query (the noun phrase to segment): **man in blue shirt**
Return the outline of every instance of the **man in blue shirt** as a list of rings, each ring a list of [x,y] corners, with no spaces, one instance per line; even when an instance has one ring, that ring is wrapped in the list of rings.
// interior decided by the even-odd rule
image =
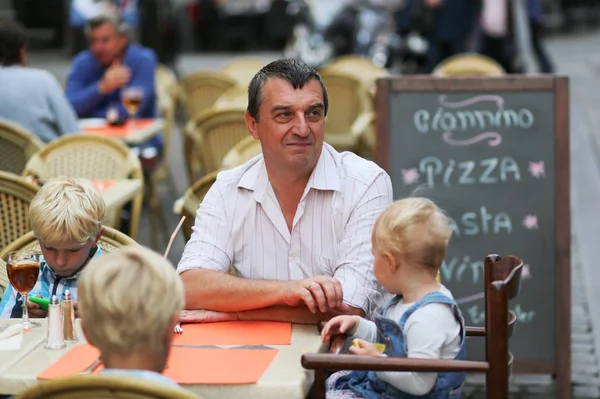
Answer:
[[[80,118],[105,118],[109,107],[115,107],[118,111],[121,118],[125,118],[127,114],[121,102],[120,93],[122,88],[130,86],[142,87],[144,94],[144,98],[135,117],[142,118],[155,118],[157,111],[155,91],[155,72],[157,61],[155,53],[150,49],[129,42],[127,35],[127,24],[119,17],[108,12],[90,20],[86,28],[86,34],[90,43],[90,49],[82,52],[74,58],[67,80],[66,95]],[[156,147],[159,151],[162,147],[162,140],[161,136],[157,136],[141,147]]]

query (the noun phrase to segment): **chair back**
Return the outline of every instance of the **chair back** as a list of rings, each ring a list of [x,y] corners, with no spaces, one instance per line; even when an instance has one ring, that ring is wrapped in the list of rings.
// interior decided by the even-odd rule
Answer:
[[[0,171],[5,171],[17,174],[21,174],[24,169],[27,162],[32,155],[43,147],[44,143],[35,135],[14,124],[8,122],[0,121]]]
[[[494,60],[481,54],[471,53],[465,53],[449,57],[439,64],[433,71],[433,75],[439,77],[474,76],[502,76],[506,74],[502,66]]]
[[[143,171],[138,157],[122,142],[115,139],[100,136],[80,134],[76,135],[63,136],[53,141],[30,158],[23,172],[25,176],[35,177],[41,182],[59,176],[65,176],[101,180],[133,179],[143,181]],[[137,238],[140,217],[143,197],[143,193],[141,189],[133,199],[129,237]],[[104,223],[112,227],[118,227],[120,220],[120,209],[116,209],[107,213]]]
[[[184,235],[186,242],[191,238],[192,228],[194,224],[196,212],[208,191],[214,183],[216,181],[219,170],[206,175],[197,181],[187,190],[183,197],[183,203],[181,209],[181,215],[186,217],[186,218],[182,226],[182,231]]]
[[[182,93],[184,97],[184,103],[188,118],[192,119],[199,115],[201,112],[211,108],[219,97],[228,89],[238,84],[234,78],[223,72],[215,72],[201,71],[184,77],[181,81]]]
[[[262,153],[262,148],[260,142],[251,136],[248,136],[229,150],[223,159],[222,166],[223,169],[230,169],[241,165],[256,156]]]
[[[240,86],[247,88],[251,80],[256,74],[266,63],[263,59],[256,57],[242,56],[244,57],[238,57],[233,60],[222,68],[221,71],[230,76],[237,81]]]
[[[509,394],[509,378],[512,370],[513,356],[509,350],[509,338],[514,332],[516,321],[516,315],[509,310],[509,300],[515,298],[520,291],[523,262],[520,258],[513,256],[501,257],[497,255],[488,255],[485,259],[485,299],[486,359],[489,365],[486,381],[486,390],[493,393],[493,398],[507,398]]]
[[[158,174],[161,179],[166,177],[170,156],[170,151],[173,134],[175,126],[175,120],[177,105],[180,94],[180,88],[176,77],[172,70],[164,65],[159,64],[156,69],[155,77],[156,81],[156,94],[160,116],[164,119],[165,123],[163,131],[163,142],[162,161],[158,169]]]
[[[114,375],[90,374],[43,381],[28,388],[16,396],[17,399],[65,399],[82,398],[107,399],[198,399],[198,397],[184,390],[147,380]]]
[[[369,58],[358,55],[352,54],[350,55],[346,55],[335,58],[322,68],[319,68],[321,72],[333,71],[350,76],[361,81],[370,92],[374,94],[376,87],[376,79],[383,77],[390,76],[389,71],[375,64]]]
[[[193,152],[195,153],[192,157],[201,157],[204,173],[209,173],[221,169],[223,158],[229,150],[248,136],[248,131],[245,120],[245,109],[239,108],[232,108],[230,109],[212,109],[204,112],[190,121],[186,127],[186,134],[190,137],[193,144]]]
[[[22,177],[12,173],[0,171],[0,251],[1,251],[20,236],[31,230],[29,219],[29,205],[39,189],[39,188]],[[0,268],[0,281],[5,275],[5,270]]]
[[[218,98],[215,103],[213,108],[217,109],[236,108],[247,109],[248,103],[248,91],[246,87],[240,86],[234,86],[229,89]]]

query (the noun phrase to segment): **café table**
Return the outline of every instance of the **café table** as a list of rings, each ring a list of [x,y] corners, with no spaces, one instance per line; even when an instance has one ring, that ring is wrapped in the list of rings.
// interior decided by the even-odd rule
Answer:
[[[120,179],[116,180],[100,181],[96,180],[92,181],[92,184],[99,189],[100,193],[106,204],[106,214],[110,214],[112,210],[116,210],[127,202],[133,199],[138,192],[143,189],[141,180],[137,179]]]
[[[85,118],[79,120],[79,124],[85,134],[92,134],[122,139],[126,143],[132,145],[138,145],[147,141],[160,133],[165,127],[164,119],[160,118],[150,119],[137,119],[135,122],[135,128],[131,129],[131,121],[127,121],[123,126],[112,126],[107,124],[105,119],[97,118]]]
[[[319,352],[326,351],[326,347],[321,341],[316,325],[309,325],[293,324],[292,329],[292,338],[291,345],[269,345],[270,348],[279,349],[278,353],[260,379],[256,384],[232,385],[181,385],[186,389],[204,399],[256,398],[263,399],[305,399],[313,382],[314,376],[313,371],[305,370],[301,365],[300,360],[303,353],[308,352]],[[38,382],[37,376],[67,352],[74,345],[70,344],[64,350],[48,350],[44,348],[44,344],[46,328],[46,320],[41,320],[42,326],[25,335],[20,358],[15,355],[5,365],[4,358],[0,370],[0,394],[17,394]],[[85,342],[78,319],[76,325],[80,344]],[[26,349],[33,345],[34,349]],[[232,365],[233,373],[236,365]]]

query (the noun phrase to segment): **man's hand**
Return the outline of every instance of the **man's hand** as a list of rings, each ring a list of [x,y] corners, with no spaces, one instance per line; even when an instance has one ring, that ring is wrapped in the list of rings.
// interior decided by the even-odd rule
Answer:
[[[106,70],[102,79],[99,84],[98,88],[101,94],[106,94],[111,92],[126,85],[130,79],[130,71],[128,67],[119,63],[115,62]]]
[[[354,316],[344,315],[342,316],[337,316],[328,321],[324,327],[321,333],[322,341],[325,343],[329,343],[332,335],[341,334],[354,335],[358,328],[361,318],[358,316]]]
[[[230,321],[237,321],[238,317],[236,313],[230,313],[214,311],[202,310],[182,310],[180,314],[180,323],[208,323]]]
[[[349,310],[349,306],[343,303],[343,293],[341,284],[336,278],[325,276],[318,276],[302,280],[295,280],[289,282],[283,298],[284,303],[289,306],[297,306],[303,302],[313,314],[319,312],[325,313],[330,309],[336,309],[341,311],[345,311]]]
[[[27,305],[28,313],[29,317],[34,318],[45,318],[48,316],[48,312],[42,309],[41,309],[40,305],[37,304],[32,302],[27,299]],[[42,298],[42,297],[39,293],[38,295],[34,295],[37,297]]]

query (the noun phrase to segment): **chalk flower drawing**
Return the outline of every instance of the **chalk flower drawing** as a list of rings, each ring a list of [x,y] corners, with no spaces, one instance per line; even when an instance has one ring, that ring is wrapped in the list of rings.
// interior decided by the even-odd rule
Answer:
[[[531,278],[531,272],[530,265],[528,264],[524,264],[522,270],[522,277],[525,278]]]
[[[533,177],[538,178],[542,177],[540,176],[545,176],[545,168],[544,161],[532,162],[531,160],[529,163],[529,171]]]
[[[536,215],[530,214],[532,215],[527,215],[523,220],[523,224],[526,229],[537,229],[538,227],[538,220]]]
[[[408,169],[403,169],[401,170],[404,184],[407,185],[411,185],[417,183],[420,177],[420,175],[416,168],[412,168]]]

